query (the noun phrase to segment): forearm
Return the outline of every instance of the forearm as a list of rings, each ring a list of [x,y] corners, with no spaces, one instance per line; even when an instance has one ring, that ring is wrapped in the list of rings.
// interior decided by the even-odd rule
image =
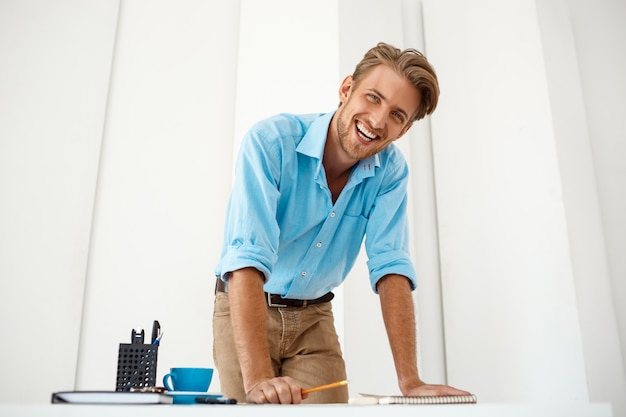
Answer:
[[[377,287],[379,294],[383,317],[391,349],[400,388],[405,395],[417,387],[424,384],[420,379],[417,364],[416,341],[416,326],[413,300],[408,278],[398,275],[388,275],[380,280]]]
[[[250,267],[233,272],[229,280],[229,296],[234,337],[243,377],[245,391],[249,392],[258,383],[274,376],[271,363],[267,339],[267,330],[268,322],[263,290],[263,278],[258,270]]]

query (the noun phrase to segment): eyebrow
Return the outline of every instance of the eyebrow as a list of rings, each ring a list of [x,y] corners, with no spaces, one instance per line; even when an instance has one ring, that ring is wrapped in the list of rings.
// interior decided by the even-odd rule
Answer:
[[[367,89],[367,90],[374,93],[379,96],[382,100],[387,101],[387,98],[380,92],[374,88],[371,88]],[[409,119],[409,115],[408,114],[404,109],[397,107],[396,106],[395,110],[398,111],[404,115],[404,116],[407,120]]]

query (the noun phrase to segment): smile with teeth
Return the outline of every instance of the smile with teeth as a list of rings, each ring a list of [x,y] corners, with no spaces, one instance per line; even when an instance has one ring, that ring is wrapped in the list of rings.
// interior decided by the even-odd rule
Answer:
[[[357,122],[356,125],[357,132],[358,134],[363,140],[368,142],[378,138],[378,135],[377,135],[369,130],[366,126],[361,123]]]

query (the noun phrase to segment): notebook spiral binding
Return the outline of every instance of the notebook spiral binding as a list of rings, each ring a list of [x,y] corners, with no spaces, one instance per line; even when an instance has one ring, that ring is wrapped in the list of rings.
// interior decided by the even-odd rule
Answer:
[[[472,404],[477,402],[476,396],[473,394],[468,395],[442,396],[394,396],[382,397],[378,399],[378,404]]]

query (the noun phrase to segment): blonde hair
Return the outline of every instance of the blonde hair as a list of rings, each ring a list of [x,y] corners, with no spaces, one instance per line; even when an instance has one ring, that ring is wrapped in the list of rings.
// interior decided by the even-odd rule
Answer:
[[[373,67],[380,65],[386,65],[407,78],[421,93],[421,102],[416,112],[410,120],[417,121],[434,112],[437,105],[440,92],[437,77],[433,67],[422,53],[412,48],[401,50],[384,42],[380,42],[374,47],[367,51],[362,60],[358,63],[352,76],[354,87],[358,84]]]

